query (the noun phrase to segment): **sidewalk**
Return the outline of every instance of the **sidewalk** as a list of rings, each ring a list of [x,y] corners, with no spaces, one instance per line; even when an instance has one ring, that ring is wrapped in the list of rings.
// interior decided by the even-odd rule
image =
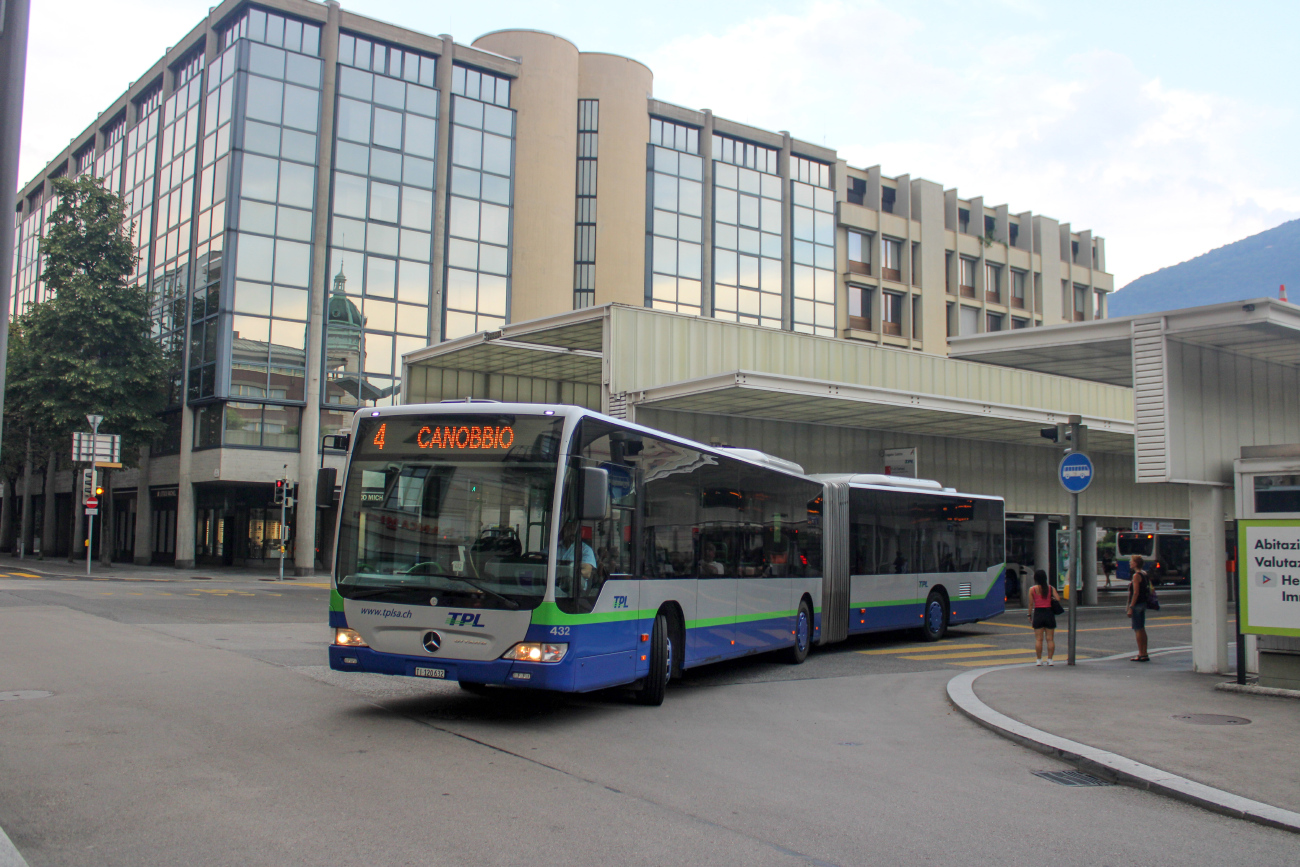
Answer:
[[[1070,669],[1060,659],[1055,667],[1015,666],[964,673],[949,683],[949,695],[958,709],[981,724],[1027,746],[1060,757],[1096,775],[1154,790],[1221,812],[1300,832],[1300,765],[1295,758],[1295,744],[1300,741],[1300,701],[1294,698],[1251,695],[1216,690],[1226,677],[1192,673],[1189,649],[1153,650],[1151,663],[1130,663],[1128,656],[1084,662]],[[1199,724],[1180,717],[1209,714],[1248,719],[1249,724]]]
[[[243,583],[278,580],[278,569],[238,567],[201,567],[185,570],[163,565],[141,566],[125,563],[117,563],[107,567],[97,560],[92,563],[91,578],[124,581],[182,581],[205,580],[230,583]],[[43,560],[32,557],[21,559],[0,553],[0,576],[27,573],[43,577],[72,578],[86,579],[86,565],[83,559],[70,564],[62,557]],[[291,562],[286,562],[286,584],[292,583],[313,585],[328,584],[330,580],[329,572],[318,571],[312,576],[294,578]]]

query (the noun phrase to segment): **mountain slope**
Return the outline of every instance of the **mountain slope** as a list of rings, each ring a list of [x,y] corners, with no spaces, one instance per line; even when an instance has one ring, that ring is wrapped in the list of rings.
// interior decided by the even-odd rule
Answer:
[[[1192,259],[1138,278],[1115,293],[1109,300],[1108,316],[1115,317],[1261,297],[1277,298],[1279,284],[1286,284],[1292,302],[1300,302],[1300,220],[1293,220],[1277,227],[1216,249]]]

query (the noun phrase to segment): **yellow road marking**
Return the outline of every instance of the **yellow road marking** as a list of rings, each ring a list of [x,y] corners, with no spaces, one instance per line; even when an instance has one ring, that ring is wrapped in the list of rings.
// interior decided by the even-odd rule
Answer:
[[[921,656],[903,656],[899,658],[914,660],[951,659],[978,657],[1000,656],[1022,654],[1027,651],[1023,648],[1012,648],[1008,649],[988,650],[979,650],[972,652],[964,652],[929,654]]]
[[[912,645],[892,648],[855,651],[860,654],[869,655],[895,654],[920,652],[927,653],[973,648],[987,648],[996,646],[989,644],[968,644],[954,645],[937,644],[930,647]]]
[[[33,578],[38,579],[43,576],[33,575],[28,573],[14,572],[12,574],[27,578]]]
[[[331,585],[327,583],[296,582],[294,586],[302,587],[325,588],[329,588]]]

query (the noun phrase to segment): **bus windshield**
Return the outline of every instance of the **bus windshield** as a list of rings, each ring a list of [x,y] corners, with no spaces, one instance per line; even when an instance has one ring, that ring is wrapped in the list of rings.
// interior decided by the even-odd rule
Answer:
[[[344,489],[336,570],[338,592],[347,598],[406,603],[515,610],[537,608],[545,595],[547,554],[562,419],[506,416],[395,416],[362,421]]]

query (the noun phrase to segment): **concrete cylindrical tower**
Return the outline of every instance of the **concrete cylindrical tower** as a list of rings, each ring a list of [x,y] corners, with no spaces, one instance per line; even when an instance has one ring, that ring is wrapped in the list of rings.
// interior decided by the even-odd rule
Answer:
[[[487,34],[474,41],[474,47],[518,59],[522,65],[521,77],[512,84],[512,106],[517,112],[515,154],[513,245],[510,321],[517,322],[559,313],[572,308],[577,129],[577,103],[579,96],[579,52],[571,42],[550,34],[527,30],[507,30]]]
[[[613,302],[642,306],[645,299],[646,149],[649,133],[647,102],[653,87],[653,74],[647,66],[625,57],[600,53],[581,53],[579,99],[599,99],[596,276],[595,304]]]

